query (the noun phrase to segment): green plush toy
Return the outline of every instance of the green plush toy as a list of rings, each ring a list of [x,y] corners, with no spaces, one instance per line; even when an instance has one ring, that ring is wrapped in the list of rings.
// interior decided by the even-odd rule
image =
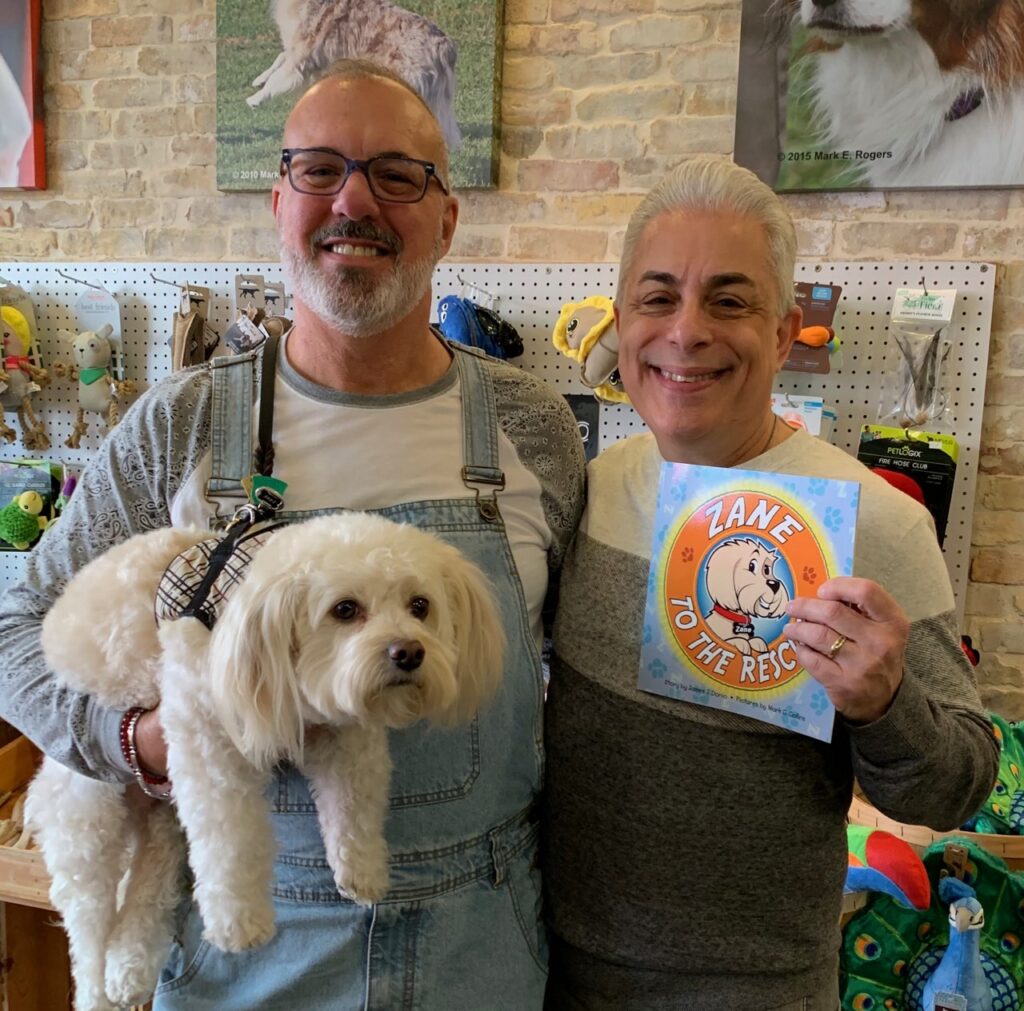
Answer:
[[[44,505],[42,497],[36,491],[26,491],[17,496],[0,511],[0,538],[19,550],[27,550],[47,525],[47,519],[41,515]]]

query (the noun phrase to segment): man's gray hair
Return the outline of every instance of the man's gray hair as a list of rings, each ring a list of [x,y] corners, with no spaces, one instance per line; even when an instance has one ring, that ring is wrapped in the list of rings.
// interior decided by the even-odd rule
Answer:
[[[629,276],[641,237],[651,221],[662,214],[677,211],[729,211],[751,218],[763,228],[769,249],[769,269],[776,279],[779,313],[784,316],[794,305],[793,287],[796,253],[796,234],[790,217],[780,198],[750,171],[722,158],[700,156],[684,161],[657,183],[632,214],[626,231],[621,258],[617,298],[622,299],[624,285]]]
[[[388,67],[365,58],[354,57],[337,60],[330,64],[317,75],[310,88],[328,80],[342,81],[371,79],[376,78],[386,80],[399,85],[418,101],[436,128],[440,144],[441,156],[438,160],[437,168],[442,175],[442,182],[450,189],[448,177],[449,165],[449,155],[442,128],[435,114],[419,91],[405,79]]]

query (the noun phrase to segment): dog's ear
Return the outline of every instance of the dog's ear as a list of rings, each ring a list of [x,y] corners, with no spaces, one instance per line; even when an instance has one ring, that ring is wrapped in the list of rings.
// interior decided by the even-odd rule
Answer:
[[[239,751],[259,768],[268,768],[283,758],[301,762],[303,743],[302,703],[295,674],[295,657],[306,618],[307,578],[302,572],[258,571],[255,564],[227,603],[213,630],[210,649],[211,683],[216,713]]]
[[[467,721],[496,691],[503,673],[506,638],[500,614],[491,584],[476,565],[468,560],[453,547],[444,572],[445,586],[453,621],[457,651],[456,674],[459,686],[451,717],[454,722]]]

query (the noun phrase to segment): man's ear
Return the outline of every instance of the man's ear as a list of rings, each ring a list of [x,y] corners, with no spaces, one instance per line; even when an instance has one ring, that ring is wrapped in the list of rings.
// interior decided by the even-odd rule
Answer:
[[[776,371],[780,370],[787,359],[793,344],[799,335],[802,327],[802,310],[799,306],[795,306],[781,319],[777,332],[777,346]]]
[[[448,196],[446,200],[446,204],[443,212],[441,233],[442,245],[442,257],[446,255],[452,243],[456,228],[459,212],[459,202],[454,196]]]
[[[272,213],[276,222],[279,212],[279,207],[282,196],[282,185],[280,180],[272,185]]]

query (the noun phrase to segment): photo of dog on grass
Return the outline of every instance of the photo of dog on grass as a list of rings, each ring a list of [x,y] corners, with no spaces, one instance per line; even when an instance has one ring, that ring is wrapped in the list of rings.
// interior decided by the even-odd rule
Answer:
[[[893,188],[947,188],[1024,186],[1024,2],[1020,0],[751,0],[743,4],[735,158],[779,191]]]
[[[132,537],[89,563],[71,579],[43,622],[42,646],[49,665],[69,686],[115,708],[159,706],[174,801],[140,807],[123,785],[92,781],[47,758],[29,788],[25,813],[51,879],[50,897],[68,934],[77,1011],[106,1011],[149,999],[171,945],[174,913],[180,899],[186,850],[206,941],[227,952],[259,947],[275,933],[271,891],[275,845],[265,790],[277,763],[291,762],[310,780],[326,854],[339,891],[353,902],[372,906],[390,889],[385,831],[391,775],[389,733],[423,721],[442,727],[468,723],[500,688],[505,640],[496,602],[487,577],[455,548],[426,531],[367,513],[342,513],[255,533],[232,557],[230,595],[217,594],[214,628],[183,610],[182,588],[203,569],[214,544],[208,531],[169,528]]]
[[[217,8],[217,184],[223,190],[267,190],[278,175],[280,136],[289,109],[302,92],[336,60],[361,57],[383,65],[407,81],[424,99],[439,121],[451,156],[451,180],[454,186],[492,186],[496,184],[498,107],[501,58],[501,0],[272,0],[219,0]]]

